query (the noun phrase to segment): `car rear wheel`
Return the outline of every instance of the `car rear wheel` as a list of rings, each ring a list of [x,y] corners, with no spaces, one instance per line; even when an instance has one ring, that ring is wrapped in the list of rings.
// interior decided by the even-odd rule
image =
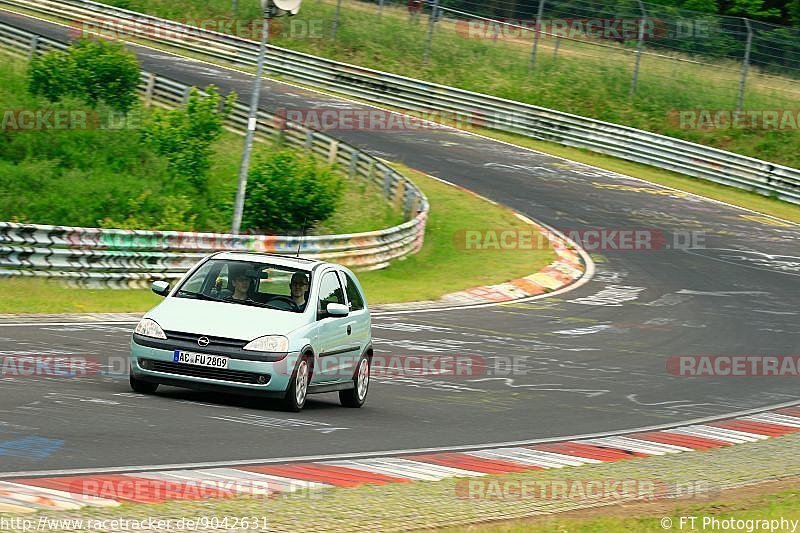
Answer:
[[[133,391],[138,393],[145,394],[151,394],[155,393],[159,385],[157,383],[153,383],[140,380],[135,378],[131,372],[129,379],[130,385]]]
[[[363,356],[360,360],[353,378],[354,383],[354,387],[351,389],[339,391],[339,396],[341,404],[346,407],[359,408],[364,405],[368,391],[370,376],[370,362],[368,357]]]
[[[297,412],[301,411],[305,404],[307,395],[309,378],[309,366],[307,356],[302,356],[294,372],[290,381],[290,385],[286,393],[284,400],[284,408],[291,412]]]

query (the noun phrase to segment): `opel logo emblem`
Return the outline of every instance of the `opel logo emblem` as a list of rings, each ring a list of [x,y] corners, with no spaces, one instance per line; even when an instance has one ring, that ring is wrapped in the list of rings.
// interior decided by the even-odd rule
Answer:
[[[197,340],[197,344],[202,347],[205,347],[209,345],[210,341],[208,337],[202,336]]]

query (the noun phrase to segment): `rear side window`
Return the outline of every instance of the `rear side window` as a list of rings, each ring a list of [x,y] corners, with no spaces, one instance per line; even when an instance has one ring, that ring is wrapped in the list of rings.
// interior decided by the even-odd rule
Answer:
[[[341,272],[345,285],[345,289],[349,303],[349,307],[351,311],[355,311],[364,309],[364,299],[353,279],[346,272]]]
[[[332,303],[345,304],[344,294],[337,276],[335,272],[327,272],[322,278],[320,286],[320,301],[319,310],[327,310],[327,304]]]

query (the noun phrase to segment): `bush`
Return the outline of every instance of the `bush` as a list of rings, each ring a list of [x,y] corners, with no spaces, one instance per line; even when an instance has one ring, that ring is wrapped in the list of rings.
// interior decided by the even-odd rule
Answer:
[[[101,102],[118,112],[127,113],[136,104],[140,70],[136,57],[125,49],[122,44],[103,40],[80,39],[64,51],[52,51],[32,60],[29,69],[29,89],[32,94],[44,96],[53,103],[69,96],[80,98],[94,108]]]
[[[221,137],[225,117],[229,114],[236,99],[236,93],[231,93],[222,105],[222,98],[213,85],[206,88],[207,96],[201,96],[196,88],[192,89],[186,107],[177,109],[154,111],[152,118],[143,126],[142,138],[160,154],[166,156],[169,161],[169,170],[171,175],[179,180],[187,180],[191,188],[202,193],[207,193],[207,175],[211,166],[212,144]]]
[[[292,151],[284,150],[272,154],[266,158],[256,162],[249,173],[248,186],[243,217],[243,227],[256,232],[286,234],[300,231],[304,225],[308,228],[329,217],[334,211],[341,196],[343,184],[332,168],[320,165],[310,156],[300,156]]]

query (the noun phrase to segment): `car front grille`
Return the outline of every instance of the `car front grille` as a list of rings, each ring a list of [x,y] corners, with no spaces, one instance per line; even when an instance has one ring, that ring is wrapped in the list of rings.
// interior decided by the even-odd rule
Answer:
[[[209,340],[209,345],[202,347],[206,349],[216,347],[237,348],[242,349],[247,343],[247,341],[204,335],[171,331],[165,331],[168,340],[181,341],[197,345],[198,338],[205,337]]]
[[[206,367],[176,363],[167,361],[163,361],[144,359],[139,359],[139,365],[144,369],[154,371],[186,376],[226,381],[240,383],[264,385],[268,383],[270,379],[270,374],[259,374],[241,371]],[[262,377],[262,382],[259,384],[259,377]]]

